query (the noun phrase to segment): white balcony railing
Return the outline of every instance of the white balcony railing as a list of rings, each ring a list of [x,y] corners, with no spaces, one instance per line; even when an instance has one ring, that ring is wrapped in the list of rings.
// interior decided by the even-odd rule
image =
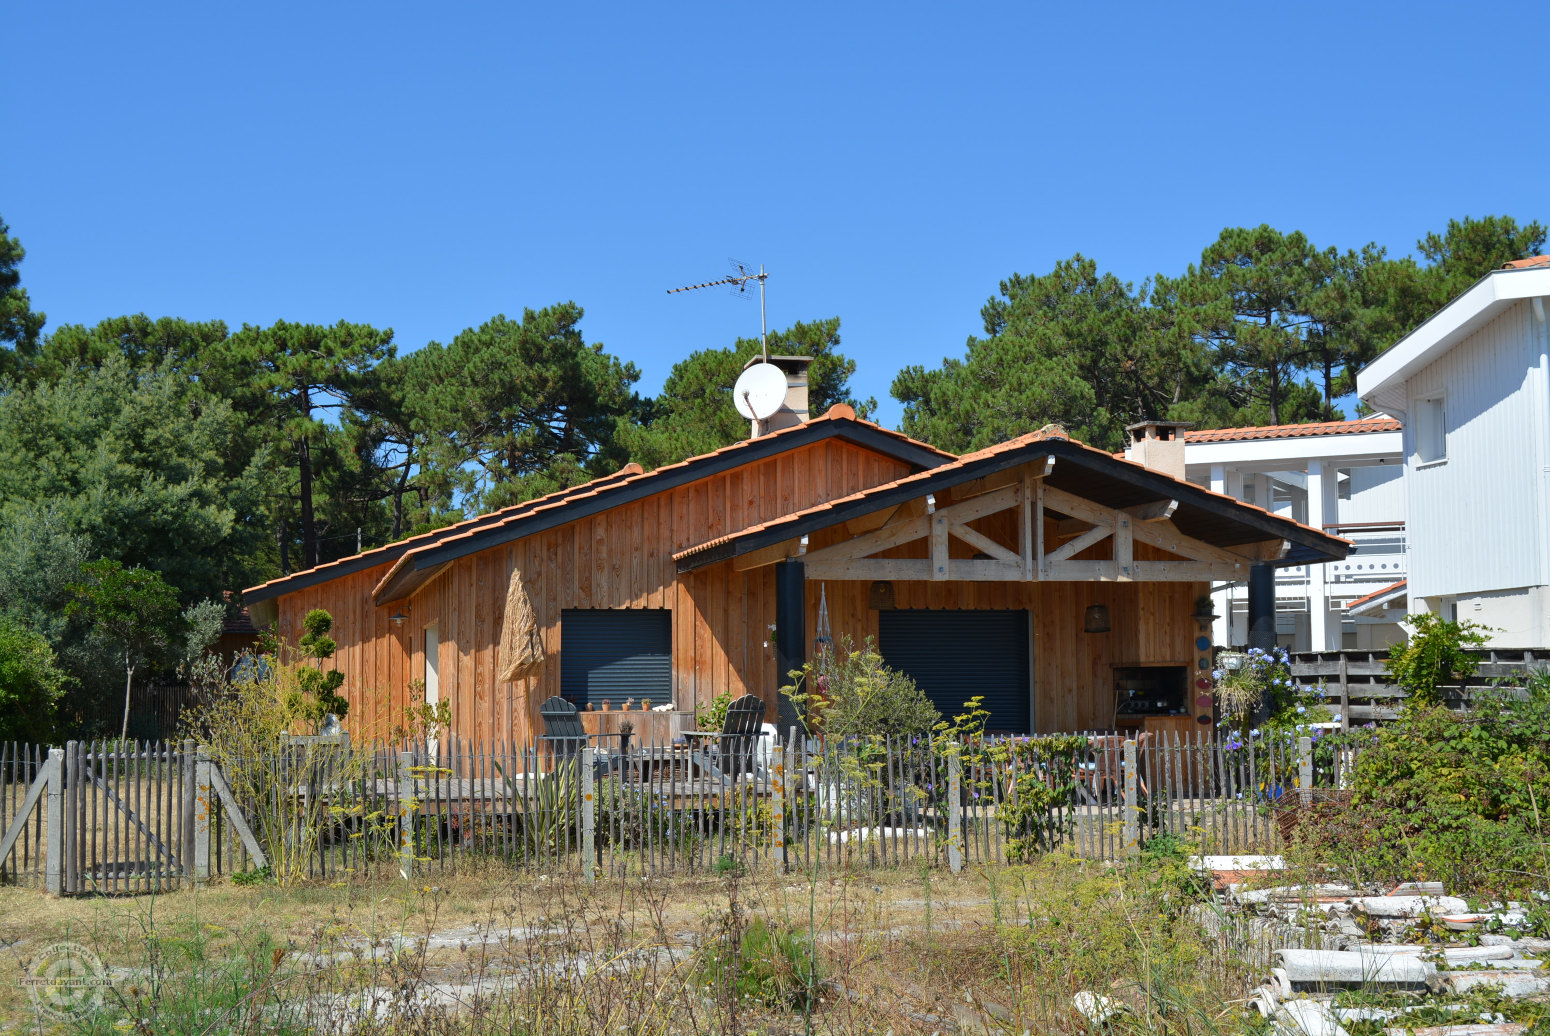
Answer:
[[[1352,541],[1353,545],[1345,560],[1326,563],[1323,567],[1327,596],[1333,601],[1348,601],[1407,578],[1405,525],[1396,522],[1326,527],[1326,531]],[[1310,584],[1309,565],[1278,568],[1276,581],[1278,602],[1307,601]]]

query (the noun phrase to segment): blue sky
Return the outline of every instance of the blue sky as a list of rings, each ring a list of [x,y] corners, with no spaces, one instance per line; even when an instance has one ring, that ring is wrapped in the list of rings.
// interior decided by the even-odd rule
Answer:
[[[1268,223],[1346,248],[1374,240],[1400,255],[1451,217],[1497,213],[1550,222],[1550,150],[1540,77],[1550,4],[1190,4],[1021,5],[103,4],[53,2],[10,6],[0,98],[0,213],[29,251],[22,280],[53,326],[132,312],[243,322],[356,320],[394,328],[402,350],[451,336],[492,316],[572,298],[586,308],[585,334],[642,369],[641,390],[655,391],[677,358],[758,331],[758,310],[718,292],[669,296],[664,289],[722,275],[729,255],[768,266],[770,325],[839,314],[859,396],[877,395],[886,424],[900,416],[886,390],[899,367],[961,354],[984,302],[1010,272],[1039,273],[1079,250],[1128,280],[1181,271],[1225,225]]]

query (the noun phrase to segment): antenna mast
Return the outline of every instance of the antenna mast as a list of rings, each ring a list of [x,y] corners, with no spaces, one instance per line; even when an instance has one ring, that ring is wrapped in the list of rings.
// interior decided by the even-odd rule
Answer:
[[[721,279],[667,290],[669,294],[725,285],[730,286],[734,295],[740,298],[752,298],[747,289],[749,281],[758,281],[761,316],[761,360],[768,363],[767,326],[765,291],[765,282],[768,275],[761,263],[757,273],[752,272],[752,266],[734,259],[730,261],[735,273]]]

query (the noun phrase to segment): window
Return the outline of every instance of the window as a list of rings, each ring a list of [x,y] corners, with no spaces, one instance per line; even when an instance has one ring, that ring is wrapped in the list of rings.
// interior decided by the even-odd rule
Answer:
[[[1414,447],[1415,463],[1424,465],[1446,460],[1446,415],[1444,398],[1438,395],[1417,399],[1413,409]]]
[[[620,707],[628,698],[657,705],[672,700],[671,635],[671,611],[666,609],[614,610],[567,609],[561,612],[561,696],[579,706],[609,701]]]

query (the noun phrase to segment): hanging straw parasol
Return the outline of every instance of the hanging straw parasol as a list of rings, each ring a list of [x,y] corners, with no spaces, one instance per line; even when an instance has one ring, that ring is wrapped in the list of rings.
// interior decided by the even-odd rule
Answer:
[[[504,619],[498,655],[499,679],[504,682],[514,681],[544,661],[543,644],[533,607],[523,584],[520,570],[514,568],[510,577],[504,612]]]

